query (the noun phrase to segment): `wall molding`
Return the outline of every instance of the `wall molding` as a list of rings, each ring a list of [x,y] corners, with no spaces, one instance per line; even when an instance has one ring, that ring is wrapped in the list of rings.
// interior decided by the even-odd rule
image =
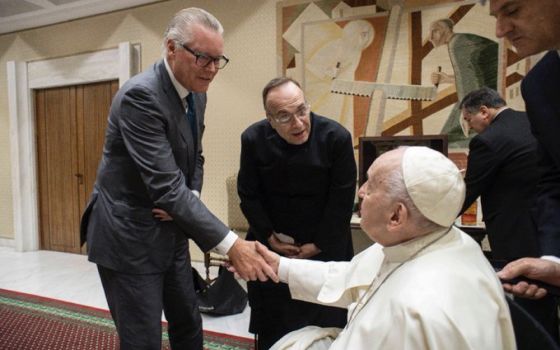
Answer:
[[[10,143],[14,236],[13,243],[9,245],[8,240],[0,239],[0,246],[12,246],[18,251],[33,251],[39,249],[38,182],[36,171],[37,167],[33,90],[47,88],[90,83],[118,79],[120,86],[139,71],[140,63],[140,44],[133,45],[125,41],[115,48],[65,57],[32,61],[7,61],[9,117],[10,121]]]

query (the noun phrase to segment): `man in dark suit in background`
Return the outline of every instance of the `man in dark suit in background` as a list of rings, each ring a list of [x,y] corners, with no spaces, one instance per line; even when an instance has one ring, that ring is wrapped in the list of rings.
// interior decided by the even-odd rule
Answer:
[[[463,118],[473,130],[479,133],[469,142],[469,150],[467,170],[465,177],[466,189],[466,196],[461,212],[464,212],[480,195],[483,216],[491,249],[492,260],[510,261],[522,257],[540,257],[535,225],[530,212],[534,199],[538,179],[537,164],[537,143],[531,132],[527,115],[507,107],[505,102],[495,90],[486,87],[471,92],[464,97],[460,104]],[[537,301],[520,298],[515,300],[539,321],[555,339],[559,338],[555,302],[551,297]]]
[[[198,198],[202,186],[203,164],[201,137],[204,130],[205,93],[219,69],[225,66],[229,60],[223,55],[223,28],[217,19],[206,11],[189,7],[177,13],[170,22],[164,36],[164,59],[156,63],[146,71],[128,81],[115,96],[111,107],[103,152],[92,197],[82,219],[82,241],[87,238],[89,260],[97,264],[107,301],[120,338],[121,349],[161,349],[161,314],[163,309],[168,322],[170,342],[173,349],[202,349],[203,338],[201,320],[192,283],[192,274],[187,238],[192,238],[203,251],[214,249],[221,254],[227,254],[241,277],[252,280],[276,276],[256,251],[254,243],[240,239],[212,214]]]
[[[541,176],[537,186],[537,199],[533,213],[537,226],[537,235],[542,253],[550,259],[556,258],[556,262],[560,262],[560,95],[560,2],[556,0],[533,1],[529,0],[490,0],[490,14],[496,18],[496,37],[506,38],[515,48],[519,57],[526,57],[551,49],[527,75],[522,83],[522,92],[531,125],[531,129],[538,142],[538,164]],[[512,278],[522,273],[545,280],[548,274],[557,270],[540,268],[551,264],[528,258],[522,261],[517,262],[500,274],[501,278]],[[530,297],[543,296],[545,291],[532,284],[521,282],[513,286],[505,285],[506,290],[516,294]]]
[[[462,213],[481,195],[482,211],[493,259],[510,260],[525,256],[539,256],[539,252],[535,229],[530,213],[530,208],[533,202],[538,177],[536,159],[536,141],[530,131],[529,122],[525,113],[512,110],[506,106],[505,102],[496,91],[486,87],[467,94],[460,104],[463,118],[477,134],[470,142],[467,169],[465,180],[467,188],[465,201],[461,211]]]

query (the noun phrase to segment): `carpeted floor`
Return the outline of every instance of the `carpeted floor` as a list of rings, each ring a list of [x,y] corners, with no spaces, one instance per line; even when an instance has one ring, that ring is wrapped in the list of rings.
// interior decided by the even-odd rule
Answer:
[[[118,339],[113,322],[108,311],[22,293],[0,289],[0,349],[7,350],[23,349],[28,350],[60,350],[64,349],[81,350],[96,350],[103,349],[112,350],[118,348]],[[204,331],[204,350],[253,350],[253,340],[214,332]],[[170,349],[168,339],[166,324],[162,323],[163,336],[162,349]]]

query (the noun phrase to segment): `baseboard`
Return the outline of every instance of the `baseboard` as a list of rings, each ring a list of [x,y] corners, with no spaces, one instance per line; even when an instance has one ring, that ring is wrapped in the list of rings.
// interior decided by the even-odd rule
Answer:
[[[8,247],[13,248],[15,247],[15,243],[14,239],[2,238],[0,238],[0,247]]]

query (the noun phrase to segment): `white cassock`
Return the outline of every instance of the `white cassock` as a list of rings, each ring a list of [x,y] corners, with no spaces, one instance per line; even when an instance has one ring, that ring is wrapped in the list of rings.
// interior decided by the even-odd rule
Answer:
[[[479,350],[516,349],[515,340],[509,310],[500,282],[475,241],[454,226],[447,234],[442,230],[393,247],[385,247],[375,244],[355,257],[349,262],[331,262],[327,263],[293,259],[281,259],[279,273],[282,280],[287,281],[293,298],[323,304],[348,308],[349,324],[337,335],[336,330],[313,327],[290,333],[276,343],[273,350],[323,348],[331,350],[388,349],[432,350],[441,349],[468,349]],[[313,339],[323,339],[319,343]]]

